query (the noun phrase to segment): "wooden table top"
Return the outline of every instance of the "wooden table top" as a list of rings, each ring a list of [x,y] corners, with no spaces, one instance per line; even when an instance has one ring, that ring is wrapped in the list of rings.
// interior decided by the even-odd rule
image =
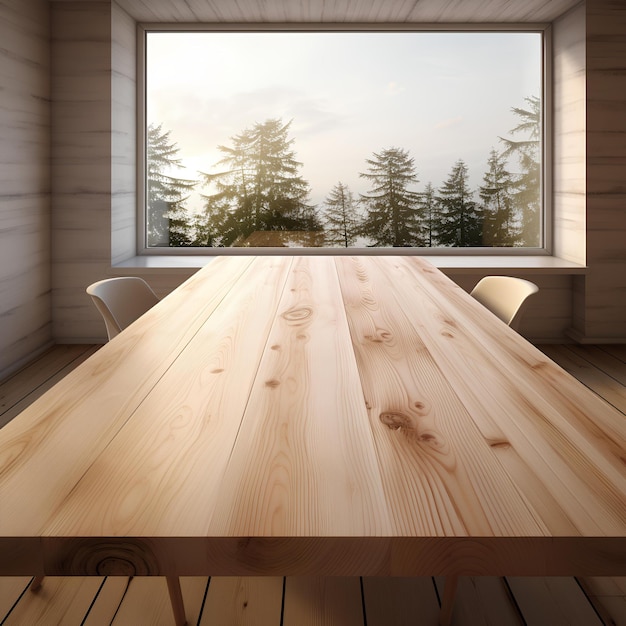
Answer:
[[[417,575],[450,574],[576,574],[617,575],[626,573],[626,425],[623,416],[517,335],[425,260],[414,257],[275,257],[220,257],[206,266],[119,336],[110,342],[0,431],[0,574],[224,574]]]

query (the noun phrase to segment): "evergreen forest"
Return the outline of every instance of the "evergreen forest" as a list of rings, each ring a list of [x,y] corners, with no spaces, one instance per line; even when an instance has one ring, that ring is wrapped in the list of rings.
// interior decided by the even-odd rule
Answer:
[[[308,247],[537,247],[541,245],[540,157],[541,111],[539,97],[529,96],[522,107],[512,109],[518,124],[502,137],[495,138],[502,149],[491,149],[480,187],[471,189],[467,164],[461,158],[452,164],[447,178],[436,185],[430,181],[421,186],[414,157],[402,147],[387,147],[364,157],[362,170],[358,172],[365,191],[358,194],[340,181],[327,191],[324,202],[314,205],[310,203],[310,185],[300,174],[301,169],[290,133],[291,123],[276,118],[259,122],[230,138],[230,144],[217,146],[221,156],[212,173],[199,173],[195,180],[174,177],[171,173],[182,167],[178,148],[170,132],[152,123],[147,130],[147,211],[148,245],[183,247],[277,246]],[[191,211],[188,202],[192,190],[200,191],[203,209]]]

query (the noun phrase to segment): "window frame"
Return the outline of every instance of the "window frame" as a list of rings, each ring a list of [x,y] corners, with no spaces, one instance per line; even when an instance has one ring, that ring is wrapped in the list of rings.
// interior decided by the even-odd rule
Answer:
[[[137,172],[136,187],[137,209],[136,214],[137,256],[168,256],[273,255],[406,255],[433,256],[551,256],[553,252],[553,131],[553,96],[552,69],[553,61],[551,27],[549,23],[422,24],[410,23],[214,23],[180,24],[176,23],[137,23]],[[541,245],[537,247],[392,247],[350,248],[314,247],[298,248],[262,247],[147,247],[147,207],[146,102],[147,98],[146,71],[146,40],[149,32],[195,32],[232,32],[454,32],[520,32],[539,33],[542,37],[542,59],[541,100],[542,104],[540,197],[543,210],[541,218]]]

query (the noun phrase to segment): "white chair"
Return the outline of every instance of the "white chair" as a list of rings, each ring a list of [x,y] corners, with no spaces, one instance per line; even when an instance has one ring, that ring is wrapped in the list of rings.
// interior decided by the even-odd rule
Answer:
[[[147,283],[143,279],[136,277],[119,277],[102,280],[91,284],[86,290],[104,319],[109,341],[158,302],[159,300]]]
[[[478,282],[470,294],[478,301],[514,330],[518,331],[521,319],[528,302],[528,298],[538,292],[538,286],[531,282],[523,279],[507,276],[486,276]]]

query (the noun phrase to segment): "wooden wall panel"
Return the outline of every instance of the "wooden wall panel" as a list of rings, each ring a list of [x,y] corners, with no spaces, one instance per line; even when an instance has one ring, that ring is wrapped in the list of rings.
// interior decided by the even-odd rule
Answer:
[[[388,0],[321,0],[314,1],[268,0],[261,2],[254,0],[186,0],[182,3],[169,0],[117,0],[134,17],[140,21],[211,22],[421,22],[480,22],[551,21],[578,3],[578,0],[525,0],[521,3],[508,0]]]
[[[624,138],[626,134],[626,58],[626,3],[612,0],[588,0],[586,4],[586,29],[587,83],[586,104],[587,230],[587,261],[590,268],[585,280],[585,312],[584,327],[580,329],[584,341],[611,340],[626,340],[626,142]]]
[[[111,240],[111,258],[113,264],[119,263],[136,254],[136,221],[134,211],[129,211],[128,207],[135,207],[136,203],[136,71],[136,22],[114,1],[111,5],[112,65],[112,103],[112,147],[111,210],[112,229]]]
[[[104,339],[98,315],[85,291],[87,285],[106,276],[110,270],[111,252],[112,131],[111,30],[111,2],[56,2],[51,4],[52,54],[52,237],[53,331],[55,339],[61,342],[78,338],[86,341]]]
[[[553,23],[553,96],[554,104],[553,127],[553,168],[554,254],[573,262],[584,264],[586,259],[585,218],[586,197],[585,134],[585,5],[580,5]]]
[[[50,182],[49,159],[50,110],[48,3],[44,0],[11,0],[0,3],[0,284],[0,379],[6,376],[34,353],[46,346],[51,340],[49,223],[50,219]]]

